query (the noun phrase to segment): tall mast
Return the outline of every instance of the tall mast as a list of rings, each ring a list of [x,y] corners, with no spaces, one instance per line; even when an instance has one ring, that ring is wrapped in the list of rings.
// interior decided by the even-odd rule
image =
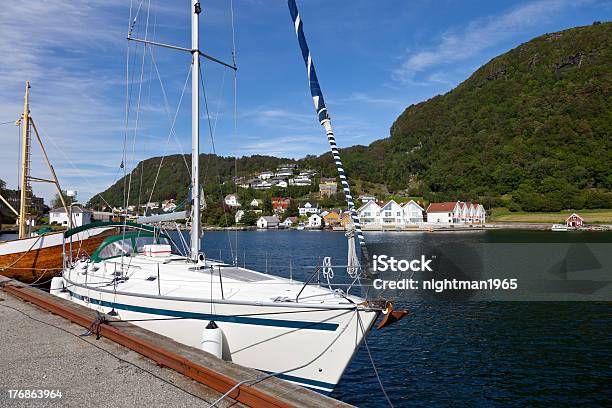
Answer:
[[[198,0],[192,0],[192,17],[191,21],[192,25],[192,44],[191,48],[192,58],[192,157],[192,178],[191,182],[192,200],[191,252],[191,257],[193,261],[197,261],[200,250],[200,237],[201,233],[200,216],[200,196],[199,173],[199,84],[200,80],[199,59],[199,16],[201,9],[200,4]]]
[[[30,136],[29,129],[30,125],[29,120],[29,81],[26,81],[26,88],[24,100],[24,111],[22,119],[22,124],[23,128],[22,135],[21,163],[20,192],[19,228],[19,238],[22,239],[27,237],[27,227],[28,199],[30,173]]]

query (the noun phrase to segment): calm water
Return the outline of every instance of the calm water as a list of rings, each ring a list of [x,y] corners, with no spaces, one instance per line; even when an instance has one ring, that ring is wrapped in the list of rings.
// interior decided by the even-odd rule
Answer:
[[[494,406],[544,406],[548,407],[577,406],[612,406],[612,339],[612,304],[607,302],[491,302],[428,300],[398,298],[395,308],[408,308],[412,314],[400,322],[383,330],[372,330],[368,341],[382,380],[393,403],[396,407]],[[343,233],[318,231],[253,231],[249,232],[207,232],[202,240],[207,256],[227,260],[237,258],[239,263],[247,267],[305,281],[324,256],[331,256],[335,265],[346,264],[346,240]],[[417,248],[432,242],[445,246],[467,243],[529,242],[534,243],[567,242],[606,242],[612,247],[612,233],[554,233],[546,231],[487,231],[463,233],[370,233],[366,237],[369,242],[392,242]],[[365,349],[362,345],[331,397],[362,407],[386,406]],[[336,271],[335,282],[348,283],[342,272]]]
[[[480,406],[610,406],[612,399],[610,388],[612,381],[612,308],[610,302],[461,302],[406,300],[398,299],[396,308],[409,308],[412,314],[400,322],[381,331],[373,330],[367,339],[384,384],[394,405],[399,407]],[[208,232],[203,239],[208,256],[230,259],[230,243],[241,264],[274,273],[288,277],[289,263],[293,277],[305,280],[323,255],[332,256],[334,264],[344,264],[346,255],[346,239],[342,233],[317,231],[263,231],[259,232]],[[612,242],[612,233],[555,233],[544,231],[488,231],[484,232],[426,234],[422,233],[370,233],[366,238],[371,242],[400,241],[416,245],[431,239],[446,242],[550,242],[572,240],[582,242]],[[377,407],[386,405],[365,350],[362,345],[332,396],[343,401],[363,407]],[[335,280],[342,279],[337,271]]]

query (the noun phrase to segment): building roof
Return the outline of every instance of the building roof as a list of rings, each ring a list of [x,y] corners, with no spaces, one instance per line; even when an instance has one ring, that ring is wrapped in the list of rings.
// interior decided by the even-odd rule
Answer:
[[[427,211],[427,213],[434,212],[449,212],[453,211],[457,203],[458,202],[444,202],[440,203],[432,203],[428,206]]]
[[[417,202],[413,200],[409,200],[409,201],[402,204],[401,205],[402,207],[406,207],[412,203],[419,207],[419,208],[423,209],[423,207]]]
[[[576,217],[582,221],[584,221],[584,219],[582,217],[575,213],[572,213],[566,220],[566,222],[570,220],[571,218]]]
[[[72,206],[72,207],[71,211],[74,213],[83,213],[81,212],[93,213],[93,210],[88,209],[84,209],[80,207],[76,206]],[[65,211],[64,207],[60,207],[50,210],[50,213],[65,213]]]
[[[279,222],[279,218],[277,216],[273,215],[274,216],[264,216],[260,217],[260,219],[263,218],[266,222],[271,223],[277,223]]]

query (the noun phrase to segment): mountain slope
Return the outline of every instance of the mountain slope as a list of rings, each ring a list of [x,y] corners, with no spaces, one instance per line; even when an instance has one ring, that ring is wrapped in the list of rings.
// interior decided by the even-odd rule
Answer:
[[[407,108],[392,125],[389,138],[376,141],[368,146],[356,146],[341,150],[349,179],[384,184],[392,191],[425,196],[428,200],[477,199],[490,205],[501,205],[528,211],[612,207],[612,109],[610,98],[612,83],[612,23],[604,23],[543,35],[491,60],[453,90]],[[166,159],[153,199],[185,197],[189,177],[179,155]],[[204,171],[207,182],[218,182],[217,174],[226,181],[233,173],[234,159],[202,155],[203,166],[221,169],[217,172]],[[268,169],[288,160],[261,156],[239,158],[238,165],[239,174]],[[336,174],[330,154],[299,159],[300,165],[323,171],[327,175]],[[101,194],[114,205],[123,203],[123,180]],[[144,161],[143,186],[152,186],[159,158]],[[140,165],[131,179],[139,183]],[[91,203],[96,204],[101,200],[94,198]]]
[[[400,184],[406,184],[411,176],[418,179],[420,190],[450,197],[491,196],[510,195],[515,203],[527,209],[543,209],[544,202],[558,201],[559,208],[582,208],[585,195],[577,192],[589,189],[611,190],[612,186],[612,108],[610,102],[612,71],[612,23],[571,29],[541,36],[495,58],[476,71],[471,77],[447,94],[407,108],[392,125],[387,149],[391,159],[385,177],[398,179]]]

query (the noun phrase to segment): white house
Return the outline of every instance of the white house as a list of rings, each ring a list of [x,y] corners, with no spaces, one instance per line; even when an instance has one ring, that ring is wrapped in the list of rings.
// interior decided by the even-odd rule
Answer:
[[[394,200],[390,200],[381,207],[380,212],[381,216],[380,217],[382,224],[387,225],[401,226],[403,223],[403,210],[401,206],[396,202]]]
[[[224,199],[225,205],[232,207],[238,207],[241,205],[240,204],[236,195],[234,194],[227,194]]]
[[[267,180],[261,180],[256,183],[252,184],[252,188],[257,189],[268,189],[272,187],[272,183],[271,183]]]
[[[459,207],[459,202],[445,202],[441,203],[432,203],[428,206],[427,211],[427,222],[434,224],[452,224],[456,222],[460,217],[461,210]]]
[[[261,216],[257,221],[257,227],[261,229],[278,228],[279,224],[279,218],[275,215],[271,216]]]
[[[315,214],[319,212],[318,204],[315,203],[314,205],[309,202],[307,202],[301,206],[298,207],[300,217],[301,216],[309,214]]]
[[[260,173],[258,177],[262,180],[266,180],[269,179],[274,176],[274,173],[270,171],[265,171],[261,173]]]
[[[307,227],[310,228],[321,228],[322,226],[322,217],[315,213],[316,214],[311,214],[308,219],[308,222]]]
[[[374,201],[376,200],[374,196],[365,195],[361,195],[357,198],[363,203],[366,203],[370,201]]]
[[[275,175],[277,177],[285,178],[289,177],[293,175],[293,171],[290,169],[280,169],[282,170],[278,170]]]
[[[434,224],[484,224],[486,220],[486,211],[482,205],[474,203],[457,201],[455,202],[431,203],[427,209],[427,222]]]
[[[400,204],[393,200],[383,203],[370,200],[359,208],[357,212],[361,222],[364,226],[379,227],[397,227],[417,225],[423,222],[423,208],[413,200],[403,204]]]
[[[287,217],[282,223],[282,225],[286,228],[290,228],[297,224],[298,221],[297,217]]]
[[[298,177],[288,179],[288,183],[289,185],[302,186],[308,186],[312,184],[312,182],[310,178],[306,176],[296,176]]]
[[[414,201],[410,199],[410,201],[402,205],[403,213],[403,218],[404,224],[418,224],[424,222],[423,216],[424,208]]]
[[[73,222],[73,227],[78,227],[92,222],[93,211],[76,206],[73,206],[68,208],[71,213]],[[64,208],[62,207],[51,210],[49,214],[49,223],[51,224],[55,223],[59,225],[65,226],[69,226],[69,218]]]
[[[253,199],[250,204],[251,207],[255,208],[259,208],[259,207],[263,206],[263,200],[259,199]]]
[[[380,206],[373,200],[371,200],[361,206],[357,211],[361,223],[365,225],[370,224],[380,225]]]
[[[276,183],[276,185],[277,187],[286,188],[288,187],[288,185],[287,181],[283,180],[281,180]]]
[[[239,223],[244,215],[244,210],[238,210],[235,215],[235,223]]]

